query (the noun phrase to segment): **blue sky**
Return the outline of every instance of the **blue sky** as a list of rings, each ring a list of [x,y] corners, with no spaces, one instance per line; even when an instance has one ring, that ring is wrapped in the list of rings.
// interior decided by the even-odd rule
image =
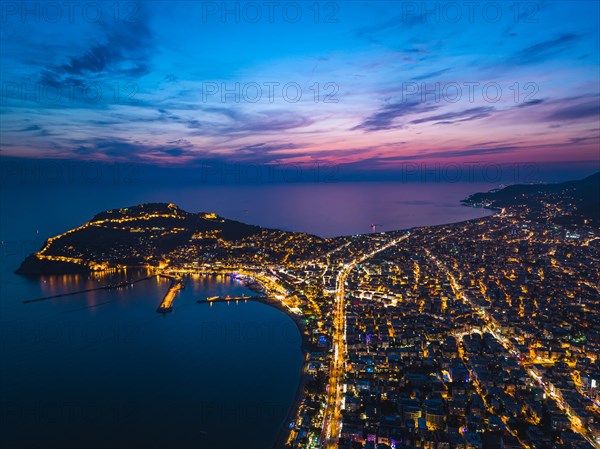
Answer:
[[[101,3],[83,2],[72,10],[58,2],[3,2],[1,53],[2,99],[2,156],[131,162],[163,166],[188,167],[210,160],[263,164],[338,164],[367,172],[393,168],[407,162],[521,162],[598,164],[600,158],[599,113],[600,101],[599,2],[481,2],[475,7],[466,2],[319,2],[317,16],[314,2],[278,2],[270,19],[268,3],[261,2],[152,2]],[[222,15],[224,8],[237,12]]]

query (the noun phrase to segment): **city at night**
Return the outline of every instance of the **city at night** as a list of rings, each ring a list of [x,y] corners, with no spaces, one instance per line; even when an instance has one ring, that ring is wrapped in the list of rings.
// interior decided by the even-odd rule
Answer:
[[[596,1],[116,1],[0,1],[0,448],[35,449],[600,449],[600,3]]]

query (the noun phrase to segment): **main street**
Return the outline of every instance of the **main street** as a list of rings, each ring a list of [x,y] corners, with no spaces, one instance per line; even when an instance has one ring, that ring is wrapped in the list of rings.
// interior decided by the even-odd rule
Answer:
[[[384,245],[344,265],[337,275],[336,287],[334,301],[333,319],[334,327],[332,348],[333,354],[330,367],[325,409],[323,421],[323,426],[320,439],[320,448],[325,449],[336,449],[341,429],[341,410],[343,395],[344,367],[345,366],[346,346],[345,301],[345,285],[347,277],[355,266],[407,238],[408,234]]]

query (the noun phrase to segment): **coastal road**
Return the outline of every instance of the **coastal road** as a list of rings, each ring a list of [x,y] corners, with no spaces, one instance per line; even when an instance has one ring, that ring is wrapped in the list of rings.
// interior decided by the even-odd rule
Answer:
[[[341,431],[341,409],[343,394],[344,371],[346,352],[345,296],[345,285],[347,277],[355,266],[407,238],[408,234],[391,241],[367,254],[345,264],[338,273],[334,300],[333,321],[334,325],[333,342],[333,354],[330,367],[325,409],[319,447],[323,449],[332,449],[337,448],[339,436]]]

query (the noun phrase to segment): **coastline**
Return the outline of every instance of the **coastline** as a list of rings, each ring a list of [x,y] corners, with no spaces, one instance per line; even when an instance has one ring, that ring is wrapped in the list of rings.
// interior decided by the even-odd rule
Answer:
[[[481,205],[477,205],[479,204],[469,202],[470,197],[460,202],[463,206],[471,208],[488,210],[493,212],[494,213],[501,212],[502,208],[500,207],[496,207],[489,205],[490,206]],[[471,219],[469,220],[465,220],[468,221],[473,220]],[[454,224],[452,223],[447,223],[450,224]]]
[[[304,397],[305,389],[308,379],[307,370],[309,363],[308,358],[309,350],[309,343],[306,337],[304,324],[300,316],[290,313],[279,301],[259,296],[249,296],[244,299],[265,304],[278,310],[290,318],[296,326],[300,334],[301,340],[301,349],[303,357],[300,373],[300,377],[294,399],[291,404],[285,419],[281,425],[274,442],[272,449],[285,449],[290,432],[287,424],[295,418],[300,405]],[[229,302],[229,300],[221,299],[210,301],[198,301],[199,304],[208,304],[212,302]]]
[[[309,342],[305,333],[305,327],[301,316],[292,313],[278,301],[269,298],[267,287],[254,277],[255,282],[261,286],[263,291],[266,292],[266,297],[254,296],[249,296],[244,299],[262,303],[272,307],[280,311],[290,318],[295,324],[300,333],[301,343],[301,350],[303,357],[298,384],[294,398],[289,407],[289,410],[276,435],[272,449],[285,449],[287,441],[290,435],[289,423],[295,419],[302,401],[305,396],[305,388],[309,378],[307,371],[309,363]],[[489,211],[489,214],[479,217],[475,217],[464,220],[454,221],[446,223],[431,225],[419,226],[406,229],[398,229],[382,232],[386,234],[396,232],[456,224],[488,218],[498,213],[502,209],[472,204],[467,202],[468,198],[461,201],[461,205],[471,208]],[[196,274],[206,275],[214,275],[223,274],[223,272],[200,271]],[[156,269],[156,267],[142,266],[136,265],[122,268],[133,268]],[[213,302],[227,302],[227,300],[216,300]],[[343,235],[333,238],[339,238],[350,237]],[[247,276],[247,273],[238,273],[242,275]],[[17,270],[16,273],[24,275]],[[251,287],[245,287],[254,291]],[[76,274],[87,274],[85,272]]]

